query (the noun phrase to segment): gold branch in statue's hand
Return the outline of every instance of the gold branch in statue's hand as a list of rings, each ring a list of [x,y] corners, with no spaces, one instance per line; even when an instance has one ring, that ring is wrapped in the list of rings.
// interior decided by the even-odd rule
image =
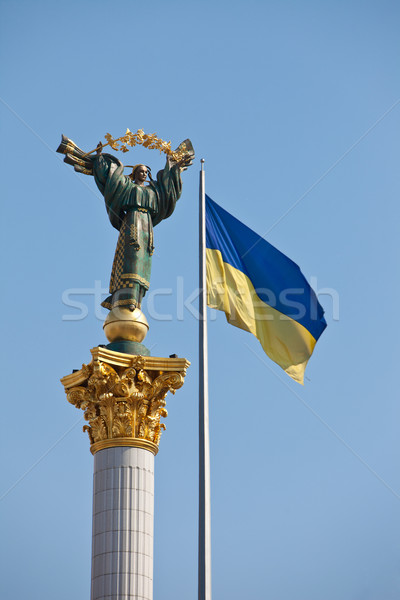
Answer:
[[[146,135],[142,129],[138,129],[135,134],[128,129],[127,128],[125,135],[115,139],[108,133],[104,136],[108,143],[103,144],[99,143],[97,147],[83,156],[88,156],[95,152],[99,155],[104,147],[109,146],[115,150],[125,153],[129,151],[127,146],[131,146],[142,145],[147,148],[152,149],[157,149],[168,156],[173,161],[179,163],[179,166],[185,162],[186,156],[186,149],[184,144],[181,144],[178,151],[171,150],[171,141],[166,142],[159,138],[158,138],[156,133]]]

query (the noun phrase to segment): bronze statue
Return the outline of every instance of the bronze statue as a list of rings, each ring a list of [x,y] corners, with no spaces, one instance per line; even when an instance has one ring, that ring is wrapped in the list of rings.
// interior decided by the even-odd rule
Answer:
[[[93,175],[98,188],[104,196],[107,211],[111,224],[120,232],[113,264],[110,282],[110,296],[101,304],[110,310],[116,306],[127,306],[132,309],[140,308],[143,297],[149,288],[152,256],[154,249],[153,227],[172,214],[182,191],[181,172],[193,163],[194,153],[190,140],[185,140],[176,151],[184,145],[186,153],[181,160],[175,161],[168,157],[164,169],[157,172],[156,181],[152,178],[150,168],[144,165],[135,165],[130,175],[125,177],[123,163],[114,156],[102,153],[102,142],[97,145],[95,157],[87,155],[70,140],[62,135],[62,142],[56,151],[66,155],[63,162],[73,165],[77,172]]]
[[[102,153],[103,145],[100,141],[93,156],[89,153],[84,153],[74,142],[63,135],[62,142],[56,151],[65,154],[64,162],[74,166],[75,171],[94,176],[95,181],[105,200],[106,209],[111,223],[119,232],[119,236],[113,264],[109,288],[110,296],[101,304],[110,310],[124,307],[132,311],[140,309],[142,300],[150,285],[151,262],[154,249],[153,227],[172,214],[182,191],[181,172],[193,163],[194,151],[190,140],[185,140],[175,152],[169,151],[165,167],[157,173],[156,180],[152,178],[150,168],[141,164],[135,165],[129,176],[124,175],[124,166],[120,160],[111,154]],[[113,138],[110,144],[113,148],[118,149]]]

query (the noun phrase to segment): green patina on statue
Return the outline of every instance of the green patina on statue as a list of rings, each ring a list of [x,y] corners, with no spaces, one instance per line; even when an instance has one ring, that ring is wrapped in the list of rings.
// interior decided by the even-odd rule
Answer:
[[[119,236],[112,269],[109,292],[110,296],[101,304],[110,310],[119,307],[125,307],[131,310],[140,309],[142,300],[150,285],[150,279],[152,256],[154,250],[153,227],[172,214],[182,191],[181,172],[193,163],[194,153],[190,140],[185,140],[175,152],[182,154],[183,148],[184,157],[177,161],[174,157],[168,156],[165,167],[157,173],[156,180],[152,179],[149,167],[140,164],[135,166],[129,176],[123,175],[124,166],[119,159],[109,154],[103,154],[101,141],[97,146],[96,155],[85,154],[73,141],[62,135],[62,142],[56,151],[66,155],[63,162],[73,165],[77,172],[93,175],[98,188],[104,196],[107,212],[111,223],[119,232]]]

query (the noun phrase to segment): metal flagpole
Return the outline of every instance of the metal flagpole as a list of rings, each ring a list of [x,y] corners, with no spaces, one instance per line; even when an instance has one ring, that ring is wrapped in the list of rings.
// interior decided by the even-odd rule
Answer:
[[[208,383],[208,357],[206,283],[206,262],[205,199],[205,182],[204,159],[201,160],[199,203],[200,207],[199,230],[199,287],[200,291],[199,302],[199,512],[198,567],[198,600],[211,600],[211,516],[210,493],[210,463],[209,430]]]

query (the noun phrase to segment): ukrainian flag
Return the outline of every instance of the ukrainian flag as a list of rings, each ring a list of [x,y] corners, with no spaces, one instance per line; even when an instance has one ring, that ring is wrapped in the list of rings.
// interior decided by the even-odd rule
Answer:
[[[206,252],[207,302],[208,306],[224,311],[228,322],[246,331],[253,333],[258,339],[267,355],[297,382],[303,384],[305,368],[318,339],[326,327],[323,310],[311,288],[297,265],[269,243],[206,196]]]

